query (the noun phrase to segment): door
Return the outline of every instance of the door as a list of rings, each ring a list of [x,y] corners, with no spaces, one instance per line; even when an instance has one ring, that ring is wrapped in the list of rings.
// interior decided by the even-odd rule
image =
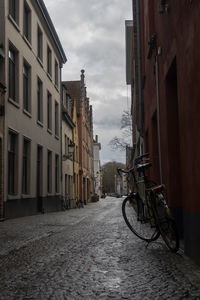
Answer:
[[[38,212],[44,212],[44,210],[42,198],[42,148],[43,147],[39,146],[37,148],[37,208]]]

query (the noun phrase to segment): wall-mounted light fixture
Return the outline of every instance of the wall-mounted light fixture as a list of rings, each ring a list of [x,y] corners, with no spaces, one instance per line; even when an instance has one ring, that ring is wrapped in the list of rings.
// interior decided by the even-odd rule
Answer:
[[[69,145],[68,143],[68,155],[66,155],[64,154],[62,158],[63,161],[67,161],[65,160],[72,158],[74,151],[75,144],[71,141]]]

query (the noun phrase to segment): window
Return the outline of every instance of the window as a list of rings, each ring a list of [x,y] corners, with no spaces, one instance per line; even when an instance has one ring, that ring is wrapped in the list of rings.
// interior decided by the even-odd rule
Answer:
[[[18,138],[17,134],[14,133],[10,131],[8,135],[8,194],[9,194],[13,195],[17,193],[17,153],[17,138]]]
[[[17,100],[16,97],[16,91],[17,77],[17,53],[14,49],[10,47],[9,52],[9,98],[10,98],[15,101]]]
[[[57,102],[55,102],[55,135],[58,136],[59,136],[59,106]]]
[[[56,154],[55,157],[55,192],[58,193],[59,191],[59,155]]]
[[[48,91],[47,93],[47,128],[51,130],[52,130],[52,96]]]
[[[24,35],[29,42],[31,41],[31,11],[27,3],[25,1],[24,4],[24,16],[23,33]]]
[[[48,45],[47,48],[47,71],[50,76],[52,73],[52,53],[50,48],[49,47]]]
[[[22,171],[22,192],[23,194],[27,194],[29,193],[30,179],[30,141],[26,139],[24,139],[23,146],[23,154]]]
[[[51,193],[52,191],[52,152],[50,151],[48,151],[47,158],[47,189],[48,193]]]
[[[18,1],[14,0],[9,0],[9,14],[17,24],[18,22],[18,9],[17,11],[18,6],[17,8]]]
[[[37,102],[38,108],[37,106],[38,110],[38,121],[42,122],[43,120],[42,115],[43,111],[42,107],[43,109],[43,86],[42,82],[38,77],[37,88]]]
[[[38,25],[37,36],[37,55],[38,57],[42,62],[43,58],[43,35],[41,30],[39,26]]]
[[[58,86],[58,64],[56,60],[55,61],[55,85]]]
[[[31,84],[30,76],[31,72],[30,71],[30,66],[25,62],[24,61],[23,70],[23,106],[26,111],[31,112],[31,103],[30,99],[31,95],[30,90],[30,82]]]
[[[68,153],[68,139],[66,133],[65,135],[65,144],[64,145],[65,149],[64,150],[66,156]]]

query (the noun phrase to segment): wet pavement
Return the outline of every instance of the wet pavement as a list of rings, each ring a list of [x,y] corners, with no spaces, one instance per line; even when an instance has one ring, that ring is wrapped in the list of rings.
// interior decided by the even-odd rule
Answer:
[[[83,208],[10,220],[0,223],[0,300],[24,299],[22,300],[34,299],[38,300],[55,299],[77,300],[82,299],[90,300],[101,299],[160,299],[200,299],[200,268],[196,265],[180,251],[178,254],[173,254],[168,251],[161,239],[151,244],[147,248],[145,243],[134,236],[126,226],[122,218],[121,211],[122,199],[108,197],[96,203],[89,204]]]

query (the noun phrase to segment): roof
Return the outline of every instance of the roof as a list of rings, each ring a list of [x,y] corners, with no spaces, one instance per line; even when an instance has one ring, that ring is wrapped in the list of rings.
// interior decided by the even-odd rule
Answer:
[[[51,35],[58,49],[60,55],[62,59],[62,63],[66,63],[67,59],[64,51],[58,36],[54,26],[52,22],[46,7],[43,0],[36,0],[36,2],[46,22],[47,26],[49,29]]]
[[[66,87],[68,92],[73,99],[77,100],[78,99],[79,101],[81,94],[81,81],[64,81],[62,82],[65,87]]]

